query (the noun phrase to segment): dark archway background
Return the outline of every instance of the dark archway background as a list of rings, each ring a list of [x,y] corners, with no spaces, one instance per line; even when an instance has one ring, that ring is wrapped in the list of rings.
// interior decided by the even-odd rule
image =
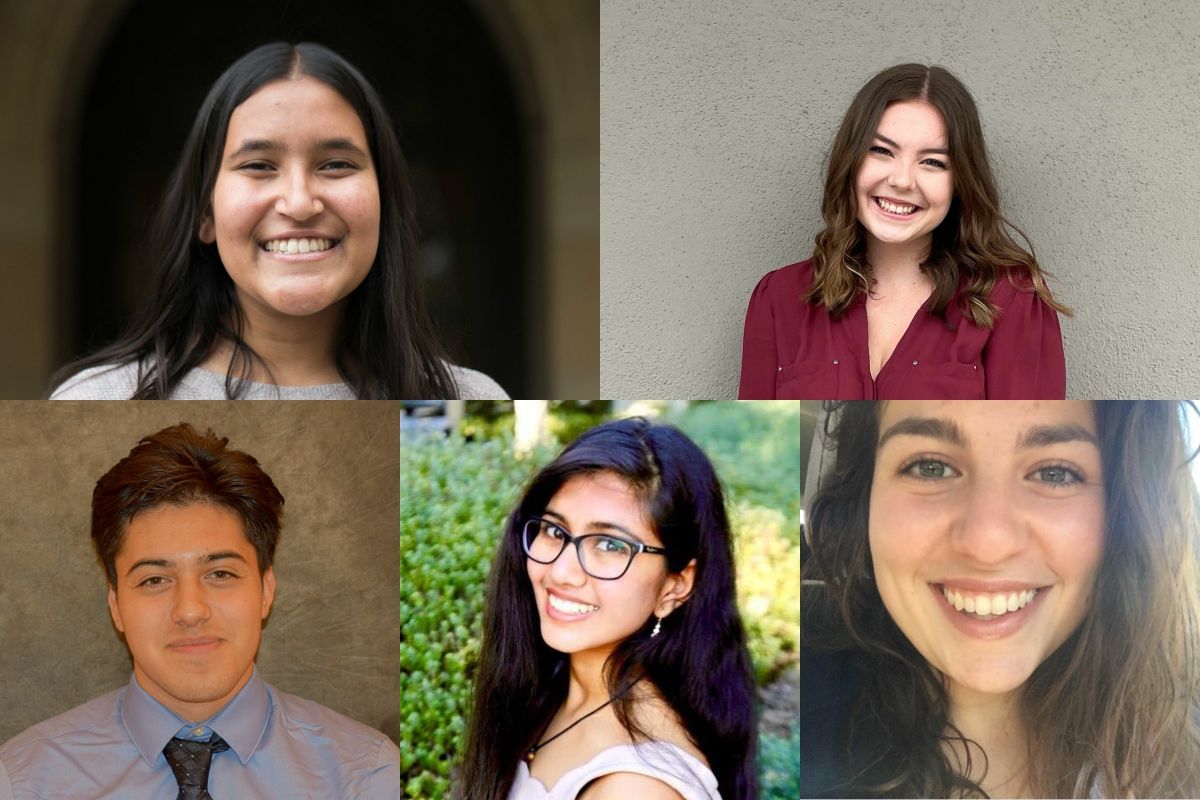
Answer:
[[[235,59],[259,44],[277,40],[318,42],[333,48],[359,68],[382,94],[396,123],[411,168],[423,236],[421,267],[431,311],[456,362],[490,373],[514,396],[524,396],[537,381],[525,361],[529,337],[538,330],[519,321],[537,318],[527,312],[528,281],[538,280],[530,260],[528,168],[529,146],[521,126],[515,90],[498,50],[476,12],[460,0],[379,0],[331,4],[325,0],[266,0],[252,3],[218,0],[205,3],[167,3],[139,0],[129,5],[100,54],[84,96],[76,157],[72,229],[78,239],[64,244],[67,293],[63,318],[73,321],[63,333],[63,361],[105,344],[118,334],[140,299],[148,268],[143,247],[150,220],[203,96],[216,78]]]

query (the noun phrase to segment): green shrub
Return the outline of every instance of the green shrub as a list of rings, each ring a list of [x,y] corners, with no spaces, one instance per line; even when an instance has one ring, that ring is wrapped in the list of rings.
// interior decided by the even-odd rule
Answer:
[[[798,658],[799,648],[800,564],[798,547],[785,532],[785,516],[777,510],[755,507],[740,506],[732,510],[731,523],[734,532],[738,606],[747,630],[748,647],[753,660],[757,680],[761,684],[769,682],[784,668]]]
[[[507,514],[516,500],[521,485],[542,455],[519,462],[511,454],[511,437],[466,445],[459,438],[423,437],[403,440],[401,464],[401,638],[400,647],[402,712],[400,724],[401,771],[405,797],[442,799],[449,795],[450,769],[461,748],[470,701],[469,671],[478,657],[481,618],[487,572]]]
[[[800,797],[799,777],[800,773],[800,727],[798,719],[792,726],[790,734],[787,738],[764,732],[759,739],[759,762],[760,796],[765,800],[789,800]]]

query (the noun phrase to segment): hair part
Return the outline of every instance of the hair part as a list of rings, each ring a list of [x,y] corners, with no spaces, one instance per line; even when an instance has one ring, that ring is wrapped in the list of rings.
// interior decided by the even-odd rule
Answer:
[[[1029,739],[1029,786],[1038,797],[1086,797],[1098,785],[1105,796],[1190,797],[1200,795],[1200,732],[1196,715],[1200,692],[1200,585],[1197,580],[1197,494],[1185,458],[1179,403],[1160,401],[1097,401],[1094,408],[1100,437],[1106,502],[1105,547],[1090,608],[1081,625],[1027,680],[1020,707]],[[836,447],[836,464],[817,492],[807,517],[812,549],[802,577],[824,583],[802,589],[804,647],[850,650],[860,662],[864,685],[841,744],[858,772],[846,790],[860,796],[988,796],[972,776],[971,752],[978,753],[986,769],[986,752],[949,723],[950,704],[943,676],[926,661],[894,623],[875,586],[868,537],[869,506],[880,412],[879,403],[849,402],[829,405],[827,437]],[[968,754],[966,764],[956,764],[943,747],[953,742]]]
[[[966,86],[944,67],[907,63],[881,71],[863,86],[850,104],[834,140],[827,169],[822,203],[823,229],[817,234],[812,256],[814,280],[802,301],[824,305],[834,319],[841,318],[857,297],[870,292],[876,281],[866,255],[866,233],[858,219],[856,180],[886,108],[896,102],[917,101],[927,103],[940,113],[946,127],[953,195],[947,216],[933,231],[930,251],[919,268],[933,283],[929,314],[942,317],[961,284],[961,309],[978,327],[993,327],[997,309],[988,298],[998,279],[1005,276],[1020,289],[1035,292],[1047,305],[1068,316],[1072,311],[1053,298],[1027,236],[1001,213],[996,184],[988,158],[977,108]]]
[[[638,722],[637,698],[630,688],[645,678],[670,706],[718,779],[720,795],[728,800],[747,800],[757,796],[754,756],[756,738],[754,680],[737,605],[731,536],[721,486],[709,460],[695,444],[676,428],[637,418],[610,421],[588,430],[532,478],[508,520],[489,576],[481,653],[475,672],[474,698],[458,797],[468,800],[503,800],[510,789],[518,762],[567,696],[569,656],[549,648],[541,637],[539,617],[520,539],[523,521],[540,514],[559,489],[573,477],[606,473],[618,475],[643,499],[647,518],[666,550],[667,570],[678,573],[696,559],[692,594],[662,622],[662,635],[651,638],[654,616],[610,654],[603,670],[618,720],[635,742],[650,739]]]
[[[453,398],[459,394],[423,300],[417,272],[419,241],[414,197],[396,131],[381,98],[363,75],[339,54],[319,44],[274,42],[257,48],[238,59],[217,79],[198,110],[179,161],[169,180],[150,233],[148,293],[124,332],[115,342],[58,370],[51,379],[51,391],[85,368],[138,363],[137,386],[132,399],[163,399],[224,340],[233,347],[226,380],[227,399],[245,396],[254,363],[270,375],[270,369],[244,340],[245,321],[231,280],[221,261],[216,244],[199,241],[199,229],[205,214],[211,213],[211,198],[223,156],[228,125],[235,108],[268,83],[308,76],[331,87],[353,107],[363,127],[379,183],[380,227],[376,259],[364,280],[347,298],[344,319],[334,348],[337,371],[359,399]]]
[[[165,505],[185,506],[204,502],[230,510],[240,518],[246,538],[255,549],[260,575],[271,567],[280,534],[284,498],[253,456],[227,447],[228,438],[218,436],[210,429],[202,434],[188,423],[181,423],[145,437],[130,452],[99,479],[93,489],[91,535],[96,553],[111,586],[117,588],[116,562],[129,524],[138,514]]]

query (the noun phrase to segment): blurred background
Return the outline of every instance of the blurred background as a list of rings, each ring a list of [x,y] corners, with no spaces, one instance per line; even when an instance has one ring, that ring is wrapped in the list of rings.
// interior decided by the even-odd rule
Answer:
[[[735,539],[738,598],[759,685],[760,711],[760,775],[764,798],[795,798],[799,790],[799,627],[800,407],[797,403],[769,402],[604,401],[590,402],[499,402],[405,403],[401,426],[401,685],[400,740],[403,795],[414,798],[448,797],[451,773],[463,743],[473,669],[477,658],[486,578],[502,527],[525,482],[566,444],[591,427],[613,417],[640,415],[677,425],[709,455],[724,486]]]
[[[45,392],[50,374],[66,361],[112,340],[128,319],[147,280],[143,243],[151,218],[202,98],[218,75],[240,55],[269,40],[314,41],[332,47],[362,71],[382,95],[399,128],[403,148],[412,170],[423,237],[420,269],[433,314],[456,362],[491,374],[512,396],[583,397],[598,396],[599,218],[598,0],[443,0],[363,0],[333,5],[319,0],[213,0],[204,4],[122,0],[0,0],[0,143],[9,155],[6,179],[0,182],[0,226],[6,243],[0,264],[0,398],[37,398]]]

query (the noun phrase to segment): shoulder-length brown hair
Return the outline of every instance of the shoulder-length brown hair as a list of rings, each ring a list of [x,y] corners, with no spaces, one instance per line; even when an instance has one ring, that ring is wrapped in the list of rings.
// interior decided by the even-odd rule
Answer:
[[[1200,797],[1200,739],[1196,715],[1200,692],[1200,620],[1197,554],[1197,492],[1189,471],[1178,401],[1097,401],[1094,409],[1101,445],[1106,507],[1105,546],[1090,608],[1077,630],[1033,672],[1023,688],[1021,711],[1029,737],[1029,786],[1037,797],[1088,797],[1094,786],[1106,797]],[[986,762],[987,754],[949,722],[949,698],[941,676],[900,631],[885,608],[875,583],[868,539],[869,502],[878,433],[880,404],[861,402],[832,407],[827,439],[837,447],[836,464],[815,496],[807,517],[811,556],[802,567],[803,646],[850,650],[860,665],[864,685],[841,744],[855,773],[844,796],[987,797],[980,785],[970,780],[972,751]],[[963,775],[942,748],[943,742],[955,742],[969,754]]]
[[[968,89],[952,74],[942,67],[903,63],[878,73],[857,93],[845,115],[832,145],[822,202],[823,230],[817,234],[812,258],[814,280],[804,300],[825,306],[834,319],[842,316],[859,294],[869,292],[875,281],[865,257],[865,233],[859,222],[854,188],[856,176],[874,138],[884,109],[895,102],[917,100],[927,102],[941,114],[947,133],[953,195],[947,216],[932,234],[931,250],[920,268],[934,283],[930,313],[941,318],[963,278],[962,308],[979,327],[992,327],[997,310],[988,298],[999,276],[1020,277],[1042,300],[1061,313],[1070,315],[1070,309],[1053,299],[1027,236],[1001,214],[996,186],[987,156],[978,111]],[[1014,239],[1013,232],[1026,243],[1024,248]]]

